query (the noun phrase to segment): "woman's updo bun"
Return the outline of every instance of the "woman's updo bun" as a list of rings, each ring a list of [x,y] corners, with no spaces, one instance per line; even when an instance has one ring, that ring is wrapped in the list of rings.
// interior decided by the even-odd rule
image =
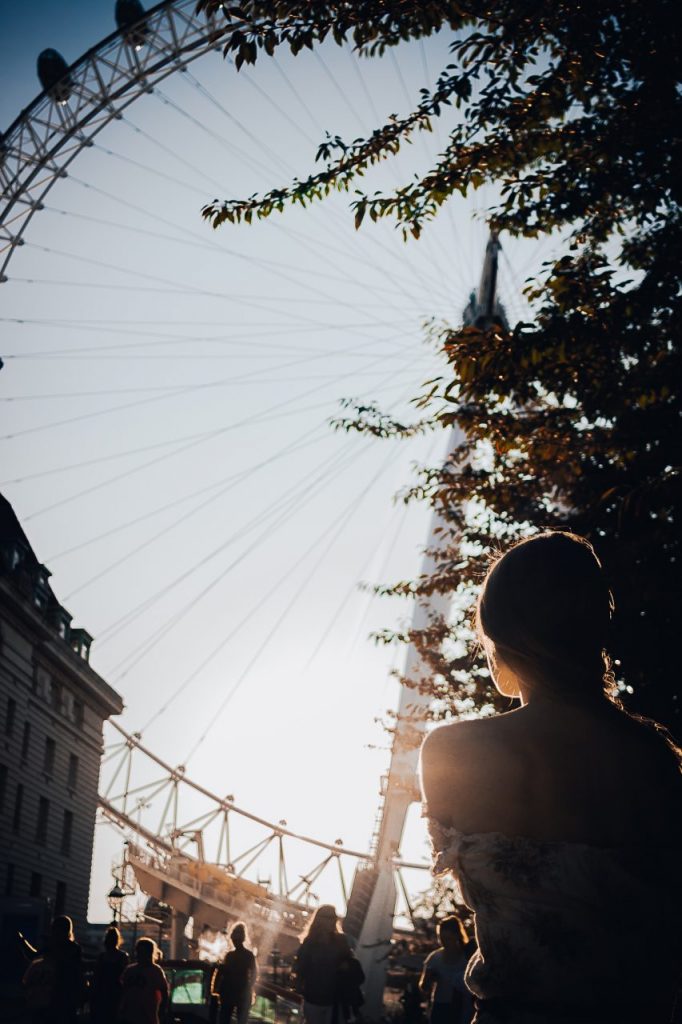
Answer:
[[[486,648],[505,663],[530,686],[544,686],[577,693],[598,692],[607,677],[609,666],[607,650],[613,601],[600,563],[590,543],[583,538],[569,532],[544,532],[517,543],[497,560],[490,568],[480,594],[477,607],[477,630]]]

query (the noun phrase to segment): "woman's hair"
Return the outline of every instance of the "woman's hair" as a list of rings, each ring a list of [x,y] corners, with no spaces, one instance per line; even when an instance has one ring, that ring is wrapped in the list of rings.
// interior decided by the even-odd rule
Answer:
[[[104,941],[104,946],[108,949],[118,949],[122,943],[122,937],[118,928],[114,926],[110,926],[105,932]]]
[[[585,539],[569,532],[544,532],[517,543],[494,562],[487,575],[478,600],[476,622],[478,634],[492,660],[500,659],[530,686],[551,687],[564,693],[586,694],[597,692],[610,678],[610,663],[607,652],[613,600],[600,563],[590,543]]]
[[[63,915],[59,915],[52,920],[51,927],[51,938],[59,942],[70,941],[74,939],[73,930],[73,923],[70,917]]]
[[[243,945],[246,940],[246,925],[242,922],[237,922],[230,931],[230,937],[234,945]]]
[[[152,963],[156,960],[157,947],[155,942],[151,939],[145,937],[138,940],[135,947],[135,951],[138,962],[145,963]]]
[[[457,916],[453,914],[446,917],[439,921],[438,926],[439,935],[441,936],[445,933],[449,933],[456,934],[462,946],[465,947],[469,941],[468,936],[463,924]]]
[[[320,905],[316,910],[300,937],[302,941],[308,940],[313,941],[325,940],[337,933],[340,933],[341,929],[335,907],[331,905]]]

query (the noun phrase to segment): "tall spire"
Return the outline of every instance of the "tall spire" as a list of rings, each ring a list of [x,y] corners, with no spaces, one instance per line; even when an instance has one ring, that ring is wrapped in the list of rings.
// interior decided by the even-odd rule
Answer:
[[[501,248],[497,231],[491,230],[486,249],[478,290],[471,292],[468,302],[463,312],[463,326],[474,326],[485,330],[497,322],[507,329],[508,325],[504,309],[497,297],[497,287],[499,256]]]

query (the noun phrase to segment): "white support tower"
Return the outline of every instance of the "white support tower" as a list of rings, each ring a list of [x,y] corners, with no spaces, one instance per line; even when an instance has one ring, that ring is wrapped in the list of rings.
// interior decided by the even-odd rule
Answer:
[[[371,866],[357,869],[348,908],[346,931],[358,941],[356,951],[365,972],[365,1013],[370,1022],[381,1018],[388,955],[392,936],[396,902],[395,862],[398,857],[406,817],[410,804],[420,799],[417,771],[420,745],[426,729],[426,718],[430,697],[420,693],[417,686],[403,685],[401,690],[389,770],[383,791],[383,805],[380,815]],[[488,242],[478,293],[472,292],[463,316],[464,324],[485,328],[496,321],[505,323],[504,311],[498,302],[496,295],[499,243],[496,233],[492,233]],[[449,596],[436,594],[416,603],[412,625],[413,630],[426,629],[436,616],[447,616],[451,602]],[[444,521],[435,511],[432,516],[422,570],[425,576],[435,571]],[[429,672],[415,647],[409,645],[404,673],[405,679],[417,683]],[[464,440],[464,433],[455,425],[448,446],[448,457]]]

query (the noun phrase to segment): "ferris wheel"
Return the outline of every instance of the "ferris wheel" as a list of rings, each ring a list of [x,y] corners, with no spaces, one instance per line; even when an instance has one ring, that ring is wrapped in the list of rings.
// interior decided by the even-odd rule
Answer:
[[[227,896],[243,914],[244,899],[294,934],[324,879],[334,874],[341,903],[351,891],[343,863],[372,864],[367,846],[380,771],[360,791],[348,765],[373,739],[370,718],[396,697],[390,679],[377,699],[362,691],[369,673],[388,680],[393,657],[380,651],[361,661],[362,637],[386,617],[357,581],[414,572],[426,534],[425,516],[390,505],[390,495],[409,479],[409,462],[442,458],[442,442],[430,438],[401,453],[327,428],[343,397],[379,402],[405,416],[421,381],[440,371],[437,355],[422,342],[425,319],[458,319],[479,276],[487,229],[464,204],[450,209],[417,246],[405,247],[390,227],[355,235],[343,200],[246,230],[211,234],[198,216],[202,202],[230,191],[244,195],[305,170],[330,121],[358,135],[400,106],[407,108],[447,54],[447,39],[370,62],[327,48],[295,61],[280,58],[239,74],[221,57],[221,26],[197,11],[194,0],[167,0],[145,13],[136,0],[118,1],[116,30],[70,65],[53,50],[38,59],[43,92],[4,133],[1,143],[0,273],[5,326],[13,334],[6,360],[14,422],[3,438],[15,465],[3,482],[29,528],[45,532],[49,563],[96,634],[97,670],[125,692],[130,708],[108,747],[101,797],[102,815],[128,838],[128,858],[150,891],[173,868],[177,891],[224,915]],[[259,716],[249,744],[267,764],[273,815],[252,813],[225,794],[240,762],[220,766],[223,746],[243,752],[249,716]],[[511,319],[524,316],[520,283],[540,257],[522,246],[505,253],[499,264],[500,292]],[[286,790],[297,777],[302,791],[334,793],[332,811],[313,795],[304,832],[288,828]],[[402,914],[411,915],[409,872],[425,859],[419,846],[415,858],[397,856]],[[368,725],[341,743],[333,721],[344,722],[344,702]],[[337,752],[304,776],[300,747]],[[278,669],[277,650],[294,665],[278,693],[263,682]],[[414,146],[416,165],[433,159],[437,137]],[[379,171],[378,188],[413,170],[409,164]],[[358,822],[348,844],[319,837],[346,834],[346,813]],[[288,869],[284,848],[299,843],[308,851]],[[386,752],[374,751],[359,774],[386,765]],[[348,799],[338,775],[339,762],[350,777]],[[240,882],[228,895],[224,872]],[[320,718],[326,733],[315,747]],[[226,869],[214,878],[206,864]]]

